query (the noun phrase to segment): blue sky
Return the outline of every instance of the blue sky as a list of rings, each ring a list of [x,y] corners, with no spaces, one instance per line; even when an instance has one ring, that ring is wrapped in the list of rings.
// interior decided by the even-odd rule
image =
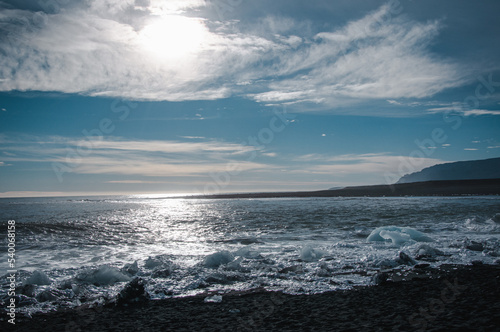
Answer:
[[[392,183],[405,174],[442,162],[500,157],[500,46],[499,1],[438,1],[295,1],[188,0],[180,1],[129,0],[45,1],[31,0],[0,2],[0,197],[91,194],[200,193],[311,190],[350,185]]]

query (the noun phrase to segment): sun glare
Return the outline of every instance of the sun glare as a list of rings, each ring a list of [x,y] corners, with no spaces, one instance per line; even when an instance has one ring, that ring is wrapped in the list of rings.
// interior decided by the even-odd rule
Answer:
[[[202,40],[206,37],[207,31],[204,25],[199,19],[190,18],[176,15],[169,15],[155,21],[143,28],[139,35],[140,41],[145,51],[152,56],[161,60],[166,60],[179,59],[194,54],[201,49]]]

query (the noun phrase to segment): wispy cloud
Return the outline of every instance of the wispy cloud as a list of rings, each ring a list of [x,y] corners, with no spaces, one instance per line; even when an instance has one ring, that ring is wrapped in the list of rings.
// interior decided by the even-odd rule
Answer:
[[[37,191],[9,191],[5,192],[0,192],[0,197],[7,197],[5,198],[14,197],[43,197],[66,196],[75,195],[73,196],[82,195],[87,195],[90,193],[77,193],[59,192]]]
[[[184,141],[127,140],[115,137],[110,137],[101,141],[90,141],[58,136],[39,137],[24,135],[18,138],[10,138],[0,137],[3,150],[9,153],[4,155],[1,163],[10,163],[17,167],[23,162],[28,166],[51,172],[53,163],[62,164],[65,172],[84,175],[103,175],[107,179],[103,183],[129,185],[171,183],[181,180],[192,185],[198,184],[202,188],[207,183],[211,183],[230,174],[231,183],[227,189],[243,183],[250,185],[259,181],[283,181],[282,186],[292,186],[292,182],[297,181],[303,186],[319,181],[317,185],[327,183],[350,184],[385,183],[387,173],[396,178],[405,174],[401,171],[418,171],[426,167],[441,163],[441,160],[429,158],[412,158],[385,153],[331,155],[327,154],[284,155],[241,144],[210,140],[198,142]]]
[[[115,180],[111,181],[105,181],[105,183],[120,184],[150,184],[167,183],[171,183],[171,181],[154,181],[136,180]]]
[[[308,172],[318,174],[331,174],[336,176],[343,177],[354,175],[370,175],[372,180],[377,178],[380,183],[384,182],[386,174],[391,174],[392,177],[399,177],[404,175],[408,172],[416,172],[429,167],[443,162],[439,159],[427,158],[411,158],[407,156],[402,156],[392,155],[388,153],[371,153],[369,154],[349,154],[336,156],[332,156],[320,154],[310,154],[297,157],[295,161],[304,162],[303,167]]]
[[[284,58],[280,68],[282,74],[293,77],[274,82],[269,85],[270,91],[254,95],[255,100],[269,103],[286,101],[297,102],[297,101],[323,103],[329,106],[341,105],[351,102],[356,98],[367,99],[389,99],[394,103],[394,98],[427,97],[447,88],[458,86],[464,83],[461,77],[457,66],[445,60],[436,59],[428,53],[426,47],[437,34],[440,28],[439,22],[417,23],[401,17],[393,17],[389,20],[381,20],[381,17],[391,17],[390,6],[382,6],[379,10],[359,20],[353,21],[337,31],[318,33],[310,47]],[[375,24],[379,28],[371,29]]]
[[[439,22],[416,23],[403,15],[394,16],[388,4],[378,10],[335,30],[318,33],[313,38],[292,33],[290,29],[302,23],[289,19],[270,17],[266,18],[274,33],[260,31],[256,28],[243,30],[236,21],[223,23],[206,17],[196,17],[196,12],[183,16],[192,9],[211,5],[205,1],[150,1],[141,6],[138,1],[89,1],[87,6],[73,4],[58,12],[38,15],[38,20],[34,20],[34,11],[4,8],[0,21],[6,35],[0,44],[3,54],[0,60],[0,91],[21,90],[56,91],[97,96],[115,96],[143,100],[213,100],[237,95],[244,96],[266,104],[283,103],[292,105],[309,104],[329,108],[356,103],[361,100],[427,97],[445,89],[462,85],[464,81],[457,65],[447,60],[439,59],[428,52],[428,46],[438,34],[441,27]]]
[[[470,116],[493,115],[500,115],[500,110],[475,109],[463,109],[460,104],[454,104],[456,105],[440,107],[427,109],[428,113],[454,113],[459,114],[463,116]]]
[[[250,157],[259,152],[255,147],[238,144],[217,141],[193,142],[165,141],[151,141],[126,140],[118,138],[110,138],[100,141],[77,140],[58,136],[48,137],[31,137],[24,136],[22,140],[12,139],[2,139],[3,149],[8,152],[13,150],[17,153],[3,157],[3,161],[14,162],[60,163],[70,168],[72,172],[86,174],[103,174],[178,177],[183,176],[206,176],[212,172],[225,171],[229,163],[237,164],[239,171],[254,171],[262,169],[271,169],[272,166],[252,161]]]
[[[471,109],[473,110],[468,110],[464,112],[464,116],[468,116],[491,115],[500,115],[500,110],[493,110],[475,109]]]

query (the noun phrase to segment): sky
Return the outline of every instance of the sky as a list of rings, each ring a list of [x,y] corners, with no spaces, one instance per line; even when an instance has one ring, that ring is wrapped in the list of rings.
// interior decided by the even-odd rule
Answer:
[[[48,0],[0,1],[0,197],[102,194],[150,194],[250,192],[316,190],[354,185],[394,183],[402,176],[439,163],[500,157],[500,38],[500,1],[428,0],[361,1],[357,0],[210,0]]]

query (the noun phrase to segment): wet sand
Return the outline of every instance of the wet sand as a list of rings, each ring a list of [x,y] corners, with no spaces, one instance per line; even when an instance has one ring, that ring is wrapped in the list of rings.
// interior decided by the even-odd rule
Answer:
[[[0,326],[1,331],[460,331],[500,331],[500,265],[489,265],[478,264],[470,266],[444,266],[438,270],[419,266],[403,276],[392,272],[380,274],[377,280],[380,285],[355,288],[347,291],[334,291],[321,294],[296,296],[258,290],[243,293],[225,294],[221,303],[204,303],[205,296],[199,296],[148,302],[141,304],[119,307],[113,304],[95,308],[82,307],[77,309],[35,315],[31,318],[17,317],[15,327],[7,323],[3,316]]]

